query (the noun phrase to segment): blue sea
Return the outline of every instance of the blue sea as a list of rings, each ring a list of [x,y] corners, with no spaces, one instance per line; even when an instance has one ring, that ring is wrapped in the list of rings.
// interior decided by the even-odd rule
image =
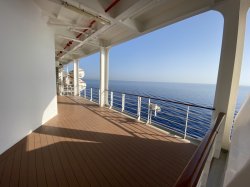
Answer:
[[[198,105],[209,107],[212,107],[215,93],[215,85],[209,84],[199,84],[177,83],[147,82],[121,81],[111,81],[109,83],[109,90],[113,91],[113,108],[114,108],[120,111],[122,107],[121,105],[122,95],[120,92],[146,96],[142,99],[141,116],[141,120],[148,121],[148,97],[154,98],[167,99],[174,102],[166,102],[162,100],[151,99],[151,103],[157,104],[161,107],[161,111],[156,114],[156,117],[153,112],[151,123],[164,129],[172,130],[184,135],[187,116],[187,106],[185,105],[176,104],[175,101],[180,101],[186,103],[192,103]],[[187,136],[199,139],[203,137],[209,128],[211,123],[211,117],[212,111],[195,107],[190,107],[189,110]],[[125,99],[125,108],[124,112],[134,117],[137,117],[137,96],[126,94]],[[90,88],[93,88],[93,100],[98,101],[98,96],[99,80],[85,80],[87,84],[87,97],[90,98]],[[246,86],[241,86],[239,90],[236,111],[237,112],[246,98],[250,93],[250,87]]]

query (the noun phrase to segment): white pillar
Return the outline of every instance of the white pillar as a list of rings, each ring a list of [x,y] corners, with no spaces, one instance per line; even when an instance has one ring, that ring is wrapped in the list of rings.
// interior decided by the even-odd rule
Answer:
[[[218,158],[220,154],[221,147],[228,150],[230,145],[230,134],[232,126],[236,103],[239,84],[240,74],[242,61],[246,20],[247,9],[245,5],[247,1],[243,0],[228,0],[218,5],[216,9],[222,13],[224,17],[224,28],[222,46],[219,69],[214,103],[214,106],[216,110],[214,113],[215,118],[219,112],[223,112],[227,114],[223,122],[219,133],[216,140],[215,154],[213,155]]]
[[[74,66],[74,95],[77,96],[79,95],[79,60],[74,60],[74,64],[73,62]]]
[[[100,50],[100,106],[102,107],[106,105],[108,105],[108,92],[104,90],[108,90],[109,76],[109,70],[108,72],[109,66],[109,49],[105,47],[101,47]]]
[[[107,105],[108,107],[109,103],[108,96],[109,90],[108,92],[109,88],[109,50],[108,48],[104,49],[106,50],[105,55],[106,53],[105,58],[106,56],[105,67],[105,87],[104,85],[105,89],[105,105]]]
[[[60,71],[59,76],[59,89],[60,95],[63,95],[64,89],[64,84],[63,77],[64,67],[63,67],[59,69],[59,73]]]

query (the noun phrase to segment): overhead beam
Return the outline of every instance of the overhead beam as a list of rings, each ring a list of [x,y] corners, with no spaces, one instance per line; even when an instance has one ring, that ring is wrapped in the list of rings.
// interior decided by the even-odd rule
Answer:
[[[139,32],[140,32],[141,29],[139,28],[141,27],[139,23],[134,20],[130,19],[128,19],[121,21],[109,17],[108,19],[111,19],[112,24],[109,26],[116,24],[118,24],[134,31]],[[90,45],[97,47],[98,45],[88,42],[92,37],[92,35],[98,35],[96,34],[92,34],[91,36],[80,42],[80,40],[76,40],[76,39],[64,36],[58,36],[65,39],[66,39],[75,41],[79,43],[79,44],[72,49],[67,52],[65,52],[67,53],[61,56],[63,57],[59,57],[59,59],[64,57],[68,53],[70,53],[85,44]],[[85,29],[85,27],[81,27],[77,25],[60,23],[55,23],[51,22],[48,24],[53,24],[55,25],[68,27],[70,30],[71,31],[80,33],[78,29]],[[132,9],[133,10],[137,9],[142,6],[144,8],[148,3],[148,1],[142,1],[142,0],[138,2],[130,8],[124,12],[123,13],[122,15],[124,16],[125,14],[129,15],[129,11],[130,13]],[[108,26],[105,26],[105,28],[101,28],[103,31],[109,28]],[[109,42],[105,42],[104,46],[110,45],[110,43]],[[120,15],[119,19],[123,18]],[[80,7],[82,8],[82,3]],[[144,3],[144,6],[141,5]],[[93,10],[90,11],[94,12]],[[58,0],[57,3],[59,2]],[[97,32],[100,33],[102,32]],[[88,27],[87,29],[89,29]]]
[[[80,8],[73,5],[65,1],[61,0],[49,0],[57,4],[61,5],[67,9],[68,9],[84,16],[90,17],[90,18],[94,19],[102,24],[107,25],[111,24],[109,20],[104,18],[98,14],[94,13],[91,12],[81,8],[80,6]]]
[[[94,37],[98,36],[98,35],[106,30],[112,26],[113,25],[106,25],[104,26],[100,29],[88,37],[86,38],[77,45],[71,49],[70,48],[69,52],[77,50],[79,48],[89,41],[92,37]],[[67,53],[58,58],[60,59],[64,57],[66,54],[67,56]]]
[[[139,1],[135,1],[135,3],[127,9],[119,14],[116,18],[116,20],[118,20],[122,21],[128,18],[131,18],[151,8],[156,5],[160,2],[166,2],[166,0],[137,0]]]
[[[98,14],[102,16],[104,18],[110,20],[111,24],[110,22],[111,25],[117,24],[118,25],[134,31],[139,32],[140,32],[140,23],[137,21],[132,20],[134,19],[129,19],[133,16],[138,12],[142,12],[145,9],[153,5],[158,4],[155,2],[164,1],[162,0],[153,0],[155,1],[147,0],[142,0],[138,1],[135,1],[135,4],[127,9],[127,10],[121,13],[118,17],[114,18],[107,14],[101,14],[96,12],[96,10],[90,8],[85,4],[84,3],[86,2],[81,2],[80,5],[81,8],[86,9],[96,14]]]
[[[201,0],[203,1],[191,0],[188,1],[184,0],[178,0],[174,1],[170,1],[169,6],[163,6],[162,4],[158,4],[158,5],[153,7],[153,9],[147,11],[151,11],[153,13],[150,19],[142,21],[142,29],[144,33],[150,32],[157,29],[177,22],[206,11],[211,10],[211,8],[214,4],[214,0]],[[140,16],[138,19],[138,17],[135,19],[140,20]],[[163,2],[165,1],[160,1]]]
[[[129,28],[137,32],[141,32],[142,31],[142,27],[140,22],[137,21],[130,18],[126,19],[125,20],[120,22],[121,23],[128,28]]]
[[[83,40],[82,42],[78,42],[76,46],[69,50],[69,53],[76,50],[85,44],[88,44],[90,39],[94,37],[99,37],[100,34],[109,29],[113,26],[116,25],[121,26],[128,29],[133,31],[130,35],[130,36],[123,39],[120,39],[119,42],[128,40],[137,36],[142,35],[139,33],[146,33],[161,27],[164,26],[161,24],[167,24],[165,25],[172,23],[178,19],[184,19],[192,15],[194,15],[200,12],[207,10],[209,6],[209,4],[211,8],[211,3],[207,3],[214,1],[212,0],[203,0],[202,3],[197,3],[205,6],[205,8],[199,7],[196,9],[191,11],[191,13],[186,11],[177,12],[178,14],[176,19],[171,17],[168,22],[166,15],[163,16],[165,20],[160,20],[155,27],[153,22],[149,22],[145,23],[137,19],[134,19],[134,17],[152,9],[152,7],[157,7],[161,5],[161,3],[165,3],[170,0],[151,0],[153,1],[147,0],[140,0],[138,1],[137,1],[130,7],[126,10],[119,14],[115,19],[105,14],[106,15],[101,15],[100,13],[96,13],[97,14],[102,16],[110,20],[112,24],[108,25],[105,25],[98,30],[93,33],[88,37]],[[81,4],[79,4],[80,9],[85,9],[85,6],[86,5],[85,1],[81,1]],[[181,6],[182,2],[186,5],[186,4],[185,0],[178,0],[179,3]],[[115,41],[111,44],[117,44],[117,41]],[[86,10],[88,10],[89,12],[90,7],[87,7]],[[90,10],[90,11],[95,13],[95,11],[96,10]],[[67,54],[63,54],[61,58]],[[190,0],[193,1],[198,1],[196,0]],[[105,46],[110,45],[109,43]],[[71,31],[73,30],[72,28]],[[90,44],[91,46],[91,41]]]
[[[71,28],[70,30],[69,28],[70,31],[83,34],[83,35],[88,36],[89,34],[83,31],[76,29]]]
[[[84,44],[87,45],[95,47],[99,47],[99,45],[98,44],[94,44],[94,43],[89,42]]]
[[[61,49],[62,50],[59,49],[54,50],[58,52],[60,51],[65,52],[69,52],[69,51]],[[75,55],[80,54],[82,53],[74,52],[70,52],[70,54],[77,54]]]
[[[56,30],[55,34],[58,35],[67,36],[65,37],[75,38],[76,40],[76,33],[70,31],[66,29],[59,29],[57,30]]]
[[[74,41],[79,43],[83,42],[82,41],[74,38],[62,35],[56,35],[57,38],[61,38]]]
[[[76,29],[83,29],[81,30],[86,29],[91,30],[91,28],[87,27],[85,27],[73,24],[60,23],[54,22],[49,21],[48,24],[49,25],[54,26],[58,26],[65,27],[69,29],[71,28]]]

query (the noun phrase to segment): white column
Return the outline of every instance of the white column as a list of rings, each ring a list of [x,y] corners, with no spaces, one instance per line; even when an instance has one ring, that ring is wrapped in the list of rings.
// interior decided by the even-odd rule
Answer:
[[[74,66],[74,95],[77,96],[79,95],[79,60],[74,60],[73,64]]]
[[[63,67],[59,69],[60,73],[59,74],[59,89],[60,95],[63,95],[64,89],[64,84],[63,77],[64,67]]]
[[[221,148],[228,150],[230,145],[230,134],[232,126],[236,103],[239,84],[240,74],[242,61],[246,20],[247,6],[244,4],[248,1],[242,0],[229,0],[220,4],[215,8],[222,13],[224,17],[224,28],[222,46],[219,69],[214,103],[214,106],[216,110],[214,113],[215,118],[219,112],[223,112],[227,114],[223,122],[219,133],[216,140],[215,152],[214,156],[219,157]]]
[[[100,50],[100,106],[102,107],[106,105],[104,104],[108,105],[108,92],[104,90],[108,90],[109,76],[109,71],[108,73],[109,65],[109,49],[105,47],[101,47]]]
[[[109,49],[107,48],[105,48],[105,57],[106,57],[105,61],[106,59],[105,64],[105,87],[104,85],[105,89],[105,105],[107,105],[108,107],[109,103],[108,96],[109,90],[108,92],[109,88]]]
[[[77,59],[77,88],[76,92],[78,96],[80,96],[80,92],[79,83],[79,78],[80,80],[79,75],[79,65],[80,61],[81,60]]]

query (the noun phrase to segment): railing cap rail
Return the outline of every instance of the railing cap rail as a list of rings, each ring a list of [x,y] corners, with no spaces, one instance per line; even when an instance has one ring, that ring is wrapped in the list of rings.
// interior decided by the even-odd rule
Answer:
[[[204,106],[192,103],[186,102],[178,101],[167,99],[153,97],[149,96],[134,94],[125,92],[110,90],[106,90],[104,91],[109,91],[117,93],[129,95],[134,96],[145,98],[148,98],[160,101],[169,102],[171,103],[183,105],[193,107],[205,109],[210,110],[215,110],[215,108],[207,106]],[[96,87],[95,89],[97,89]]]
[[[215,121],[213,128],[208,131],[205,137],[201,143],[199,145],[192,157],[180,176],[174,186],[177,187],[184,187],[182,186],[191,187],[196,187],[197,184],[201,175],[202,171],[204,167],[209,154],[212,148],[214,141],[219,130],[222,122],[225,116],[225,113],[220,112],[222,113],[219,113]]]

